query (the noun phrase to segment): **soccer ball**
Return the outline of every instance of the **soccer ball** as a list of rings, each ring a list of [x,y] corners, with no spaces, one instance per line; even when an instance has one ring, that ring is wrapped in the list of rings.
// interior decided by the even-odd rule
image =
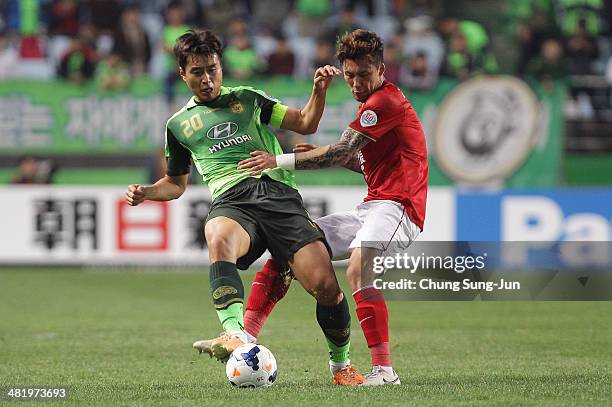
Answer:
[[[261,345],[252,343],[243,345],[235,349],[228,359],[226,366],[226,375],[231,384],[238,387],[250,387],[254,388],[271,386],[275,381],[277,377],[277,364],[275,358],[269,349]]]

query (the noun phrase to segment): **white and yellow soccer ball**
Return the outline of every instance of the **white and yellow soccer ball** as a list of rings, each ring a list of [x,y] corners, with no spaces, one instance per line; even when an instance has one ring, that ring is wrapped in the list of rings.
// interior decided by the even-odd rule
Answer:
[[[228,359],[226,366],[226,375],[231,384],[238,387],[248,387],[255,388],[271,386],[275,381],[277,377],[277,364],[274,356],[269,349],[261,345],[252,343],[243,345],[235,349]]]

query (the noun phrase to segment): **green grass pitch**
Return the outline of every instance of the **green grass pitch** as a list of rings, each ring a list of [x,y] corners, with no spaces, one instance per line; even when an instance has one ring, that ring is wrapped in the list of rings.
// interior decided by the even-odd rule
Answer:
[[[220,327],[209,298],[206,270],[158,271],[83,269],[4,269],[0,270],[0,386],[69,386],[70,404],[97,405],[197,405],[202,406],[341,405],[362,406],[385,405],[608,405],[612,399],[612,302],[389,302],[393,362],[404,384],[381,388],[340,388],[332,385],[327,368],[326,345],[314,318],[314,302],[296,283],[274,312],[259,339],[274,352],[279,366],[279,379],[270,389],[233,389],[227,381],[221,364],[198,354],[190,347],[193,340],[218,334]],[[370,359],[351,302],[353,315],[352,361],[364,372]],[[254,273],[244,273],[245,287],[249,287]],[[345,291],[349,292],[342,273],[338,273]]]

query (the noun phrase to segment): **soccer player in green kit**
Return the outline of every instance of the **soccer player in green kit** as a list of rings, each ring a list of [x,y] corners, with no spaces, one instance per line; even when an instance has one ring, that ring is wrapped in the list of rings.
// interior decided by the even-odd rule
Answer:
[[[293,171],[281,168],[268,169],[255,177],[250,171],[236,169],[239,162],[250,157],[251,152],[261,150],[280,156],[283,152],[276,138],[266,124],[308,135],[316,130],[324,109],[326,90],[339,70],[328,65],[315,71],[312,93],[305,107],[300,110],[283,105],[263,92],[249,87],[222,87],[222,44],[211,31],[191,31],[178,38],[174,49],[183,79],[194,95],[188,103],[168,120],[166,130],[167,175],[152,185],[130,185],[126,194],[126,201],[134,207],[145,200],[167,201],[179,198],[186,189],[191,161],[211,191],[213,203],[205,225],[205,234],[209,249],[211,294],[216,311],[225,332],[221,337],[193,345],[221,360],[226,359],[231,351],[247,340],[243,322],[244,288],[237,269],[246,269],[268,249],[275,259],[289,266],[300,283],[316,300],[316,318],[325,335],[330,355],[330,367],[334,383],[344,385],[359,385],[364,378],[351,366],[349,358],[350,336],[350,316],[347,301],[337,282],[323,234],[306,212],[294,181]]]

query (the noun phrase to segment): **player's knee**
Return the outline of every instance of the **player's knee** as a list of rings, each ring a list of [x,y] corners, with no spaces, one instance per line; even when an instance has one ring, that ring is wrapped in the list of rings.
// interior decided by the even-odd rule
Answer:
[[[235,251],[233,247],[233,240],[229,236],[218,233],[213,234],[206,234],[207,243],[209,251],[210,256],[215,258],[219,257],[223,257],[232,256],[233,252]]]
[[[335,305],[340,301],[342,296],[340,288],[333,272],[323,276],[313,285],[312,289],[312,293],[318,302],[325,305]]]

